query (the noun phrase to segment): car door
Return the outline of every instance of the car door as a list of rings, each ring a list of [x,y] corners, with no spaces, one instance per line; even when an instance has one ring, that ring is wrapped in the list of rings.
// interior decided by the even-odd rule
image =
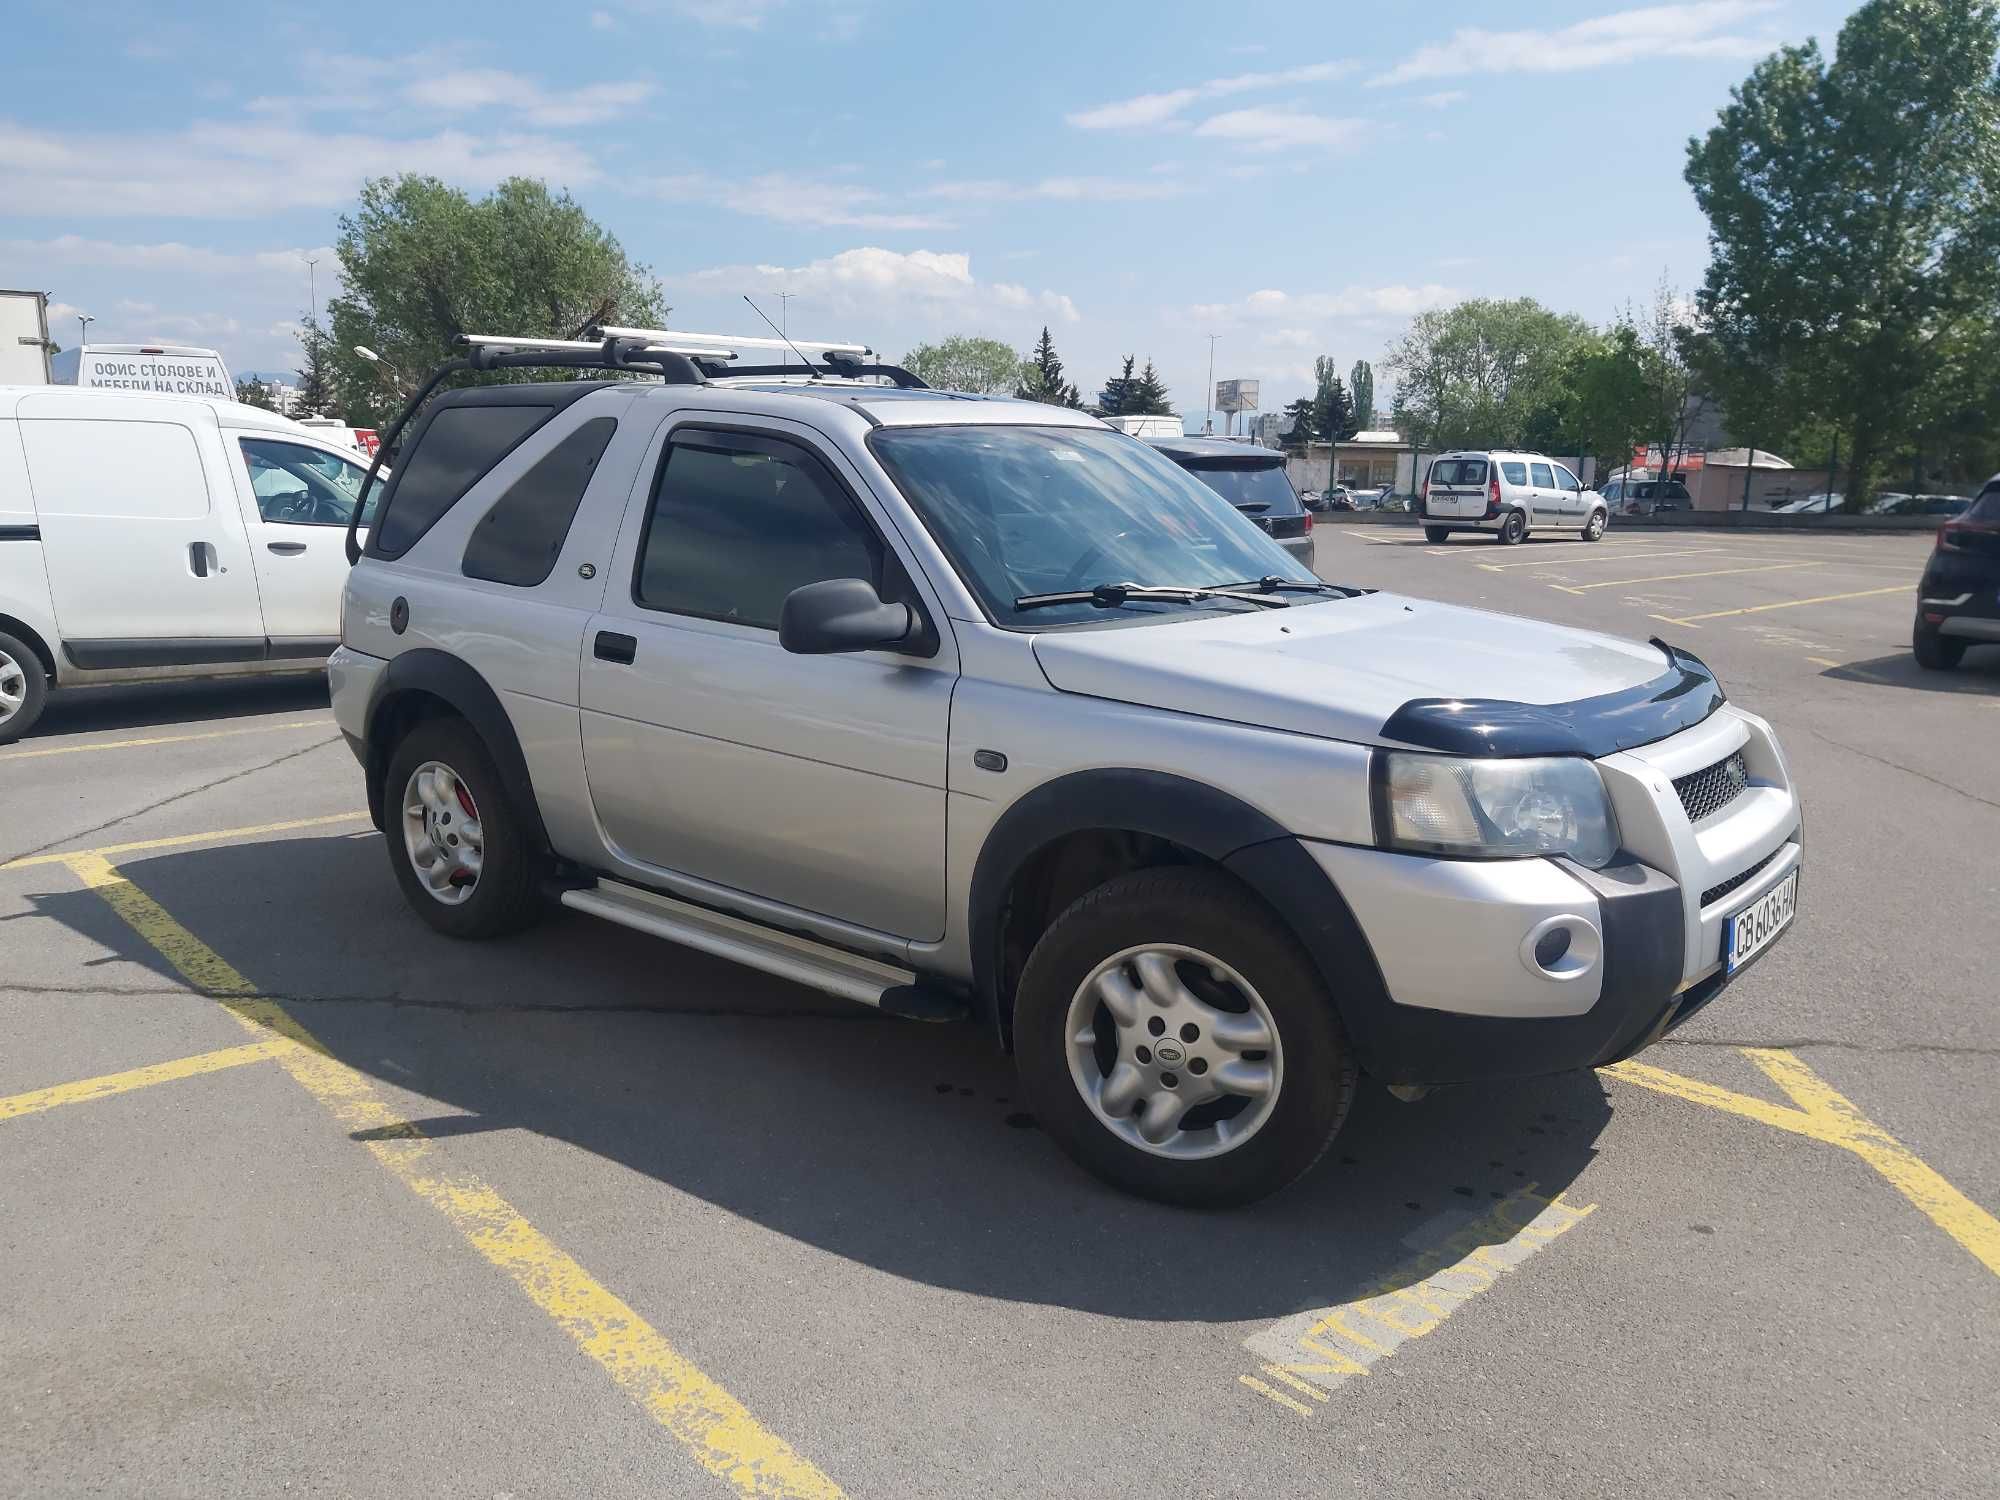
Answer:
[[[340,601],[350,568],[345,555],[345,532],[366,473],[362,466],[328,446],[270,434],[224,429],[225,445],[233,451],[233,483],[248,536],[261,597],[264,629],[274,657],[303,656],[330,652],[338,638]]]
[[[1551,465],[1558,499],[1559,524],[1568,529],[1581,529],[1586,519],[1581,482],[1565,465],[1555,463]]]
[[[1544,462],[1530,462],[1530,486],[1533,492],[1530,504],[1533,521],[1540,526],[1560,525],[1561,509],[1551,464]]]
[[[78,668],[101,669],[249,661],[263,658],[265,644],[255,576],[216,429],[200,419],[208,408],[137,397],[80,403],[71,396],[23,398],[19,426],[48,574],[51,599],[65,654]]]
[[[803,657],[780,646],[777,629],[784,598],[794,588],[832,578],[862,577],[941,623],[943,611],[916,585],[864,502],[860,477],[808,429],[774,421],[754,432],[724,428],[697,414],[681,414],[663,429],[621,536],[605,604],[586,630],[580,689],[585,760],[592,802],[612,852],[644,869],[674,874],[903,939],[932,941],[943,935],[947,731],[957,662],[950,631],[926,626],[928,655],[880,651]]]

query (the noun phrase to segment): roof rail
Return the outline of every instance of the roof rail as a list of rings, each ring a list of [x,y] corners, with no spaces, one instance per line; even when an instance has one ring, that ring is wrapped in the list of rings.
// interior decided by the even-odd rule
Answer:
[[[490,349],[500,352],[575,354],[587,357],[587,363],[596,363],[590,356],[604,356],[610,339],[573,340],[481,335],[463,335],[458,342],[472,349]],[[643,340],[642,351],[647,354],[670,353],[690,358],[732,359],[736,357],[732,352],[720,351],[709,345],[648,339]],[[614,337],[621,347],[639,341],[638,336],[621,333]]]
[[[929,389],[927,383],[903,367],[881,362],[871,346],[807,338],[744,336],[599,325],[587,331],[608,340],[647,341],[648,349],[667,348],[687,356],[704,376],[740,378],[803,376],[809,379],[885,379],[902,389]],[[722,368],[725,362],[738,360],[740,351],[767,351],[799,354],[803,364],[763,363]]]
[[[864,344],[804,338],[745,336],[701,333],[683,330],[668,330],[599,325],[587,331],[606,338],[640,339],[696,346],[713,350],[758,349],[807,351],[816,349],[822,353],[872,357],[876,351]],[[719,353],[713,357],[727,357]]]

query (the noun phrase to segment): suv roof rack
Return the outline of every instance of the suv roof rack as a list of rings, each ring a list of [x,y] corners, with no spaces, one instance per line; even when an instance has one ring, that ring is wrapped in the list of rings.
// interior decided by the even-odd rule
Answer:
[[[928,389],[928,384],[907,369],[883,362],[872,348],[864,344],[807,338],[744,336],[600,325],[586,331],[608,340],[645,341],[647,348],[670,348],[687,356],[705,377],[751,378],[801,376],[809,380],[883,378],[903,389]],[[803,364],[773,363],[723,365],[741,358],[740,351],[781,351],[801,357]]]

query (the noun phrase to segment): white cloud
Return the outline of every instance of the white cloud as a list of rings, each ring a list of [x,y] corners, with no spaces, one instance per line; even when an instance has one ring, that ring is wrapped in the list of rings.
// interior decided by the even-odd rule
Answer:
[[[673,0],[669,7],[676,15],[705,25],[757,29],[783,4],[785,0]]]
[[[1270,330],[1262,334],[1259,341],[1263,345],[1275,348],[1311,348],[1317,343],[1317,337],[1307,328],[1287,327]]]
[[[1694,0],[1690,3],[1656,5],[1625,10],[1559,28],[1495,31],[1474,27],[1458,29],[1447,42],[1426,45],[1388,72],[1369,81],[1373,87],[1424,79],[1506,72],[1565,72],[1634,61],[1670,58],[1758,58],[1773,49],[1772,41],[1731,31],[1732,27],[1777,8],[1778,0]]]
[[[1301,111],[1258,107],[1226,112],[1209,118],[1196,128],[1195,135],[1240,143],[1254,150],[1270,151],[1299,147],[1341,147],[1353,144],[1368,132],[1368,121],[1354,118],[1334,118]]]
[[[202,122],[171,132],[61,133],[0,121],[0,198],[13,214],[73,217],[84,204],[94,216],[201,218],[265,217],[287,209],[346,206],[365,178],[407,172],[428,173],[461,185],[481,188],[510,175],[541,177],[561,186],[581,186],[599,177],[594,159],[580,147],[541,135],[507,132],[485,136],[448,130],[417,138]]]
[[[968,253],[922,250],[899,252],[877,247],[858,247],[796,267],[767,264],[726,266],[665,278],[669,286],[734,292],[777,284],[797,293],[803,302],[842,316],[863,316],[886,323],[927,322],[946,315],[954,318],[1007,317],[1010,322],[1026,328],[1022,314],[1074,323],[1080,317],[1070,296],[1048,290],[1037,292],[1013,283],[982,283],[974,277]]]
[[[934,214],[895,211],[882,206],[887,201],[882,193],[843,182],[824,182],[774,172],[740,181],[695,173],[636,181],[633,187],[667,201],[714,203],[732,211],[784,223],[896,231],[932,230],[951,227],[948,221]]]
[[[1180,124],[1179,115],[1196,100],[1332,79],[1353,71],[1354,63],[1326,62],[1267,72],[1243,74],[1209,80],[1199,84],[1163,92],[1145,94],[1069,114],[1065,117],[1068,124],[1083,129],[1127,129]]]
[[[67,268],[93,266],[161,272],[218,275],[266,274],[287,279],[307,274],[306,259],[318,260],[321,271],[330,278],[340,268],[336,252],[331,246],[247,252],[225,252],[172,241],[155,243],[122,243],[67,234],[44,240],[0,240],[0,256],[16,259],[40,260]]]
[[[590,12],[589,23],[591,29],[599,31],[609,31],[617,29],[617,20],[607,11],[600,9]]]
[[[1231,325],[1282,322],[1286,331],[1300,332],[1299,320],[1342,318],[1401,318],[1456,300],[1458,293],[1449,287],[1431,282],[1414,286],[1400,283],[1373,287],[1350,286],[1338,292],[1296,294],[1274,289],[1257,290],[1235,303],[1198,304],[1191,311],[1197,322]]]
[[[1417,102],[1422,105],[1433,108],[1446,108],[1462,102],[1470,97],[1469,92],[1464,90],[1445,90],[1420,96]]]
[[[652,84],[637,80],[594,83],[571,90],[551,92],[521,75],[498,69],[460,69],[427,74],[411,81],[403,90],[404,99],[415,105],[445,113],[462,113],[494,107],[502,108],[538,127],[571,128],[615,118],[642,102],[652,91]]]
[[[1155,181],[1134,181],[1109,177],[1047,177],[1035,182],[1016,183],[994,178],[943,182],[922,190],[921,196],[957,202],[1006,202],[1039,199],[1062,201],[1128,201],[1164,199],[1182,195],[1187,189],[1179,184]]]

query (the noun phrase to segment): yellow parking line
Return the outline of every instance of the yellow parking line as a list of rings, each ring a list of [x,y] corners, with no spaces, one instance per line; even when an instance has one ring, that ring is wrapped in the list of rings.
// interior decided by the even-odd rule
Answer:
[[[185,734],[145,737],[114,741],[56,745],[0,753],[0,761],[57,756],[88,752],[126,749],[205,741],[318,727],[330,727],[333,721],[329,719],[294,721],[227,730]]]
[[[1240,1383],[1303,1417],[1311,1415],[1311,1408],[1293,1398],[1278,1391],[1266,1383],[1250,1375],[1244,1374],[1237,1376]]]
[[[1792,1099],[1797,1108],[1789,1108],[1630,1060],[1600,1070],[1609,1076],[1836,1146],[1860,1157],[1991,1272],[2000,1276],[2000,1220],[1977,1205],[1829,1086],[1793,1053],[1783,1049],[1745,1047],[1739,1049]]]
[[[1710,555],[1729,555],[1729,549],[1714,547],[1664,550],[1630,549],[1621,552],[1593,551],[1587,554],[1564,554],[1556,557],[1538,558],[1499,563],[1480,563],[1480,568],[1489,571],[1504,571],[1527,567],[1568,566],[1589,563],[1611,562],[1616,563],[1631,562],[1642,556],[1650,558]]]
[[[1549,587],[1575,594],[1597,589],[1697,578],[1725,576],[1821,566],[1820,562],[1785,562],[1751,567],[1732,568],[1662,575],[1646,578],[1597,582],[1584,585],[1574,586],[1550,583]]]
[[[17,1094],[0,1098],[0,1120],[12,1119],[69,1104],[92,1101],[164,1083],[262,1061],[295,1044],[287,1040],[275,1039],[243,1044],[161,1063]]]
[[[482,1256],[501,1270],[703,1466],[747,1497],[839,1497],[843,1492],[827,1475],[758,1422],[740,1402],[673,1348],[647,1321],[547,1238],[484,1181],[435,1161],[435,1144],[388,1105],[362,1073],[335,1058],[280,1004],[257,996],[250,982],[97,853],[62,856],[71,871],[198,989],[223,997],[224,1007],[252,1033],[294,1044],[274,1053],[281,1066],[390,1172],[441,1213]]]
[[[0,864],[0,871],[52,864],[64,864],[77,858],[114,856],[203,843],[238,841],[260,835],[366,820],[369,815],[366,811],[352,811],[328,815],[116,844],[92,849],[33,855]]]
[[[1771,603],[1734,609],[1709,612],[1681,618],[1654,615],[1650,617],[1678,625],[1691,625],[1699,621],[1854,599],[1897,593],[1913,592],[1908,584],[1868,590]]]

